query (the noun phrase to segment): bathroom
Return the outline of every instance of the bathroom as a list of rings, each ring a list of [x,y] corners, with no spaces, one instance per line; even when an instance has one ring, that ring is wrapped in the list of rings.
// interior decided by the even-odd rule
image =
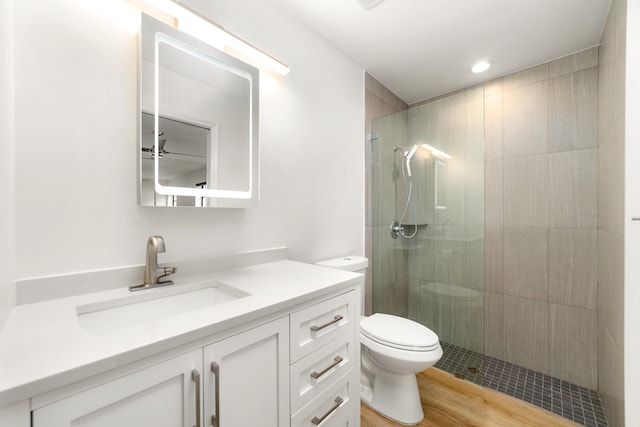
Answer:
[[[17,300],[16,282],[25,279],[143,264],[146,237],[161,233],[167,242],[167,261],[287,246],[289,258],[309,263],[345,254],[367,254],[366,162],[367,126],[383,112],[373,112],[362,102],[367,94],[363,69],[296,20],[264,3],[249,0],[206,3],[206,12],[224,26],[288,64],[292,71],[282,78],[262,73],[260,106],[261,186],[260,207],[249,209],[153,209],[136,206],[136,175],[137,77],[136,34],[140,14],[129,2],[108,0],[85,2],[66,0],[23,2],[4,0],[0,3],[0,40],[2,96],[0,102],[0,175],[0,191],[5,197],[5,207],[0,213],[0,326]],[[615,329],[608,332],[608,343],[598,335],[598,358],[607,364],[599,374],[600,386],[613,397],[614,403],[607,411],[608,418],[625,420],[618,425],[636,425],[640,417],[636,385],[640,379],[633,357],[640,343],[632,333],[638,323],[635,307],[640,301],[626,269],[633,267],[628,240],[635,224],[625,222],[640,211],[632,203],[629,177],[603,175],[603,163],[599,163],[599,213],[606,207],[625,205],[623,214],[612,212],[598,222],[600,272],[618,284],[599,299],[598,319],[606,315]],[[617,141],[632,141],[638,132],[636,121],[623,119],[637,111],[637,86],[622,87],[619,68],[599,88],[600,101],[613,116]],[[634,2],[614,1],[609,18],[628,52],[637,51],[640,27],[639,7]],[[634,154],[627,145],[624,149],[611,143],[607,165],[615,172]],[[626,55],[627,76],[638,75],[637,57]],[[615,51],[607,61],[625,61],[625,51]],[[607,63],[600,57],[600,78]]]

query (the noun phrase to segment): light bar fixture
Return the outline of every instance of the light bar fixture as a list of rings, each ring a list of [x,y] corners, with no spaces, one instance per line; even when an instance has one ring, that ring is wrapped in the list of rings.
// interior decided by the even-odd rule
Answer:
[[[450,159],[453,157],[452,156],[428,144],[422,144],[422,147],[430,151],[435,156],[446,159]]]
[[[173,25],[182,31],[191,35],[216,48],[253,65],[258,68],[274,72],[281,75],[285,75],[290,71],[289,67],[285,64],[229,32],[222,27],[178,1],[166,0],[140,0],[144,3],[152,7],[162,14],[167,15],[174,20]]]

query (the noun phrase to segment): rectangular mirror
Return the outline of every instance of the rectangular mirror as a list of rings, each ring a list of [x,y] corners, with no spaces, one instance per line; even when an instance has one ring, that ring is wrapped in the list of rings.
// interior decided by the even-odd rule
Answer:
[[[258,104],[259,84],[259,70],[197,39],[142,13],[140,60],[140,134],[138,152],[138,203],[145,206],[238,207],[257,206],[259,190]]]

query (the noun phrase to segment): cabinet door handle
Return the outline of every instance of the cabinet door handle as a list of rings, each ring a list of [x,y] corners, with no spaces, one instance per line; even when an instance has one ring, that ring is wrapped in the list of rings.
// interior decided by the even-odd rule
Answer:
[[[335,315],[333,319],[333,320],[330,321],[320,326],[315,326],[315,325],[310,327],[311,331],[316,332],[317,332],[343,319],[343,316],[339,315]]]
[[[195,427],[201,427],[200,418],[200,408],[201,396],[200,391],[201,387],[200,376],[198,370],[194,369],[191,372],[191,379],[195,382],[196,398],[196,406],[195,404],[196,410],[196,422]]]
[[[220,377],[219,365],[215,362],[211,362],[211,371],[215,377],[214,388],[214,392],[215,396],[214,400],[215,414],[211,418],[211,423],[213,427],[220,427],[220,408],[219,385],[219,375]]]
[[[341,356],[336,356],[334,359],[333,363],[321,371],[320,372],[314,371],[310,374],[310,378],[317,379],[336,366],[344,360]]]
[[[343,403],[343,399],[339,396],[335,398],[334,402],[335,402],[334,406],[327,411],[322,417],[318,418],[319,417],[314,417],[311,421],[313,425],[318,425],[321,423],[336,410],[337,410],[339,406]]]

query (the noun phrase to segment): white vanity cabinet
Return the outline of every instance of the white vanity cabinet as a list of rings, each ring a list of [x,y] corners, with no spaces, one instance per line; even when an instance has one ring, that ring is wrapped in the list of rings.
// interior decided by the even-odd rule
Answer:
[[[219,305],[186,312],[101,334],[85,330],[78,319],[78,307],[130,298],[128,291],[119,289],[28,304],[15,308],[0,335],[0,366],[12,366],[11,376],[5,368],[0,375],[0,426],[23,427],[254,427],[359,427],[359,395],[360,350],[358,337],[362,278],[351,273],[285,260],[279,260],[216,273],[215,280],[247,296]],[[29,371],[35,361],[41,362],[36,373]],[[42,350],[51,347],[51,358]]]
[[[271,427],[281,427],[289,424],[289,389],[288,384],[289,352],[289,317],[287,316],[218,342],[204,348],[205,371],[204,392],[205,397],[203,426],[226,427],[260,426]]]
[[[202,351],[199,350],[165,361],[66,398],[32,411],[32,427],[68,427],[72,426],[93,427],[136,426],[152,425],[157,427],[196,426],[196,412],[198,404],[196,400],[196,382],[192,380],[192,371],[202,369]]]
[[[289,424],[288,368],[289,326],[288,317],[283,317],[185,354],[148,367],[55,402],[33,411],[32,427],[68,427],[72,426],[93,427],[138,427],[143,426],[166,427],[218,426],[231,427],[253,426],[280,427]],[[216,376],[212,370],[212,366],[216,367]]]
[[[291,314],[291,360],[290,374],[291,394],[291,427],[340,426],[350,426],[359,425],[359,352],[357,346],[356,332],[359,326],[358,295],[356,291],[351,291],[302,309]]]

